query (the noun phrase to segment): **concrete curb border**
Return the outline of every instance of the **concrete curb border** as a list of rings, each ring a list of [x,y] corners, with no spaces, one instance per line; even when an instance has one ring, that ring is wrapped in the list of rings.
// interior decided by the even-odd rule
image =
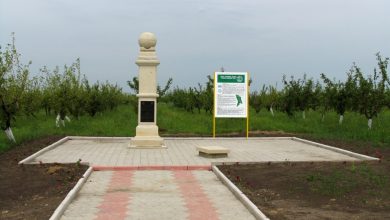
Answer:
[[[154,165],[150,165],[148,166],[92,166],[94,171],[127,171],[131,170],[146,171],[155,171],[168,170],[172,171],[177,170],[187,170],[191,171],[196,170],[202,170],[211,171],[211,165],[193,165],[195,166],[180,165],[174,166],[176,165],[170,166],[160,165],[152,166]]]
[[[363,160],[380,160],[377,158],[361,154],[355,153],[351,151],[345,150],[340,148],[334,147],[327,145],[311,141],[308,140],[295,137],[292,137],[292,140],[297,141],[315,146],[321,148],[329,150],[335,152],[339,153],[355,158]]]
[[[69,137],[65,137],[46,147],[31,155],[17,163],[20,164],[24,164],[30,162],[35,159],[35,158],[48,151],[51,150],[56,147],[60,145],[69,140]]]
[[[214,140],[212,139],[225,140],[237,139],[240,140],[247,140],[247,138],[243,137],[215,137],[217,138],[209,137],[161,137],[165,140]],[[69,140],[130,140],[133,138],[131,137],[106,137],[86,136],[68,136]],[[290,140],[293,138],[291,137],[249,137],[248,140]]]
[[[73,200],[84,184],[93,171],[93,167],[89,167],[85,173],[83,175],[78,181],[76,185],[73,188],[66,196],[64,199],[56,209],[52,215],[51,216],[49,220],[59,220],[69,205]]]
[[[98,140],[107,140],[105,141],[110,140],[131,140],[131,137],[103,137],[87,136],[68,136],[69,140],[93,140],[97,141]]]
[[[245,194],[240,191],[215,165],[212,165],[212,170],[214,173],[223,184],[227,186],[227,187],[235,196],[248,210],[251,214],[253,214],[256,219],[263,220],[269,220],[269,218],[262,212],[257,208],[257,206],[252,203],[245,195]]]
[[[290,140],[293,138],[291,137],[248,137],[250,138],[242,137],[215,137],[217,138],[209,137],[163,137],[165,141],[166,140],[234,140],[232,139],[237,140]]]

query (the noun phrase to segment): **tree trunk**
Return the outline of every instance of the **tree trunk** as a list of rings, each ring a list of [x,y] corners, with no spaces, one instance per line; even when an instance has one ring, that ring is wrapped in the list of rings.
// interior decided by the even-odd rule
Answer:
[[[371,130],[372,126],[372,118],[369,118],[368,121],[368,129]]]
[[[60,114],[58,114],[56,118],[56,123],[55,121],[56,127],[60,127],[59,120],[60,122]]]
[[[322,122],[324,122],[325,118],[325,113],[322,113],[321,123]]]
[[[13,134],[11,127],[8,127],[5,131],[6,135],[9,140],[14,142],[15,144],[16,142],[16,141]]]
[[[302,115],[303,119],[306,119],[305,111],[302,111]]]
[[[274,117],[274,112],[272,107],[270,107],[270,111],[272,116]]]
[[[340,115],[339,118],[339,125],[341,125],[343,121],[344,116],[342,115]]]

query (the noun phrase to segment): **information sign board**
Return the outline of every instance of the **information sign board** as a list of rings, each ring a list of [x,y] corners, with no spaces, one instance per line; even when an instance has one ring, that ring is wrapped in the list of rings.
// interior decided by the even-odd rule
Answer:
[[[215,72],[214,99],[214,117],[219,118],[246,118],[248,111],[248,73],[244,72]]]

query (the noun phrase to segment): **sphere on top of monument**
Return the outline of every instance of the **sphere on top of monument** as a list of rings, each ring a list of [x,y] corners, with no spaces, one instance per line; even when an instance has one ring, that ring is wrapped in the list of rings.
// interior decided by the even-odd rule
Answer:
[[[140,35],[139,40],[139,46],[145,48],[145,49],[149,49],[156,46],[157,40],[154,34],[150,32],[144,32]]]

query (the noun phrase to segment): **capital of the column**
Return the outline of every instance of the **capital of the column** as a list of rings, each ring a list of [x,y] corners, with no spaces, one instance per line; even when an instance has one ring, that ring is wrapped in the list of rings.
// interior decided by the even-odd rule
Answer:
[[[139,40],[140,52],[138,57],[135,63],[139,66],[156,66],[160,63],[158,59],[155,51],[155,47],[157,42],[157,40],[154,34],[150,32],[144,32],[140,35]]]

